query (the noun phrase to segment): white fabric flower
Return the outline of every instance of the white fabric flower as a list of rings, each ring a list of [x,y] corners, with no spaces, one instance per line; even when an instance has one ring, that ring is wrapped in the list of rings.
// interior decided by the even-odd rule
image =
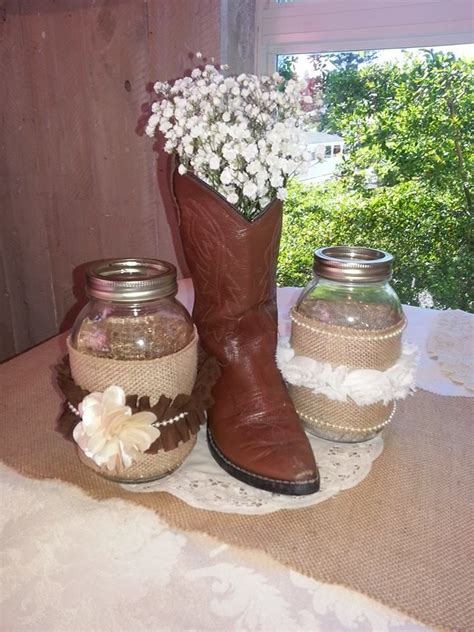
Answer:
[[[418,354],[416,347],[405,342],[402,347],[402,353],[398,361],[391,367],[384,371],[368,369],[354,369],[344,366],[337,366],[317,361],[305,356],[296,355],[289,343],[288,339],[280,339],[276,355],[277,365],[286,381],[291,384],[308,388],[315,394],[322,394],[332,400],[341,401],[353,400],[359,406],[370,405],[380,401],[385,404],[393,400],[403,399],[414,389]]]
[[[184,164],[180,164],[178,167],[178,173],[181,175],[183,175],[187,173],[187,169]]]
[[[160,431],[152,425],[158,419],[151,411],[143,411],[132,415],[131,407],[125,405],[125,394],[122,388],[114,385],[107,388],[103,393],[95,392],[85,397],[78,408],[82,421],[75,426],[73,433],[74,439],[85,454],[99,466],[106,466],[109,471],[119,470],[130,466],[144,453],[160,435]]]

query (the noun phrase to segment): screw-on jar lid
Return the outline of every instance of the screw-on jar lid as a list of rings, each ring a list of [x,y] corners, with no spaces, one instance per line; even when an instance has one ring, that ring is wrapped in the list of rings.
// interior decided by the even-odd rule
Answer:
[[[393,259],[392,255],[384,251],[365,247],[334,246],[317,249],[314,254],[314,262],[313,267],[314,273],[320,277],[331,280],[345,282],[356,282],[363,283],[390,280]]]
[[[148,301],[166,297],[175,294],[177,290],[176,273],[176,267],[168,262],[152,259],[110,259],[93,262],[86,273],[86,286],[88,294],[92,297],[102,300],[122,302],[135,302]]]

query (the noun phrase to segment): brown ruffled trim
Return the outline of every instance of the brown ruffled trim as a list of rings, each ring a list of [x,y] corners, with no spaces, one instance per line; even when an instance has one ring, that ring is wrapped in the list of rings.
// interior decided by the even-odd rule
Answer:
[[[133,413],[141,411],[152,411],[157,418],[157,422],[162,422],[173,418],[182,413],[187,413],[184,417],[170,424],[160,427],[160,437],[148,448],[147,453],[156,453],[161,450],[168,451],[175,449],[179,444],[187,441],[198,432],[199,428],[206,420],[206,411],[213,403],[211,391],[220,375],[220,370],[217,360],[210,356],[200,356],[199,361],[197,378],[191,395],[179,394],[173,400],[163,395],[154,406],[150,406],[150,401],[148,396],[126,395],[126,404],[131,408]],[[74,381],[71,374],[68,356],[65,356],[60,364],[55,366],[57,382],[66,399],[65,405],[59,421],[60,428],[64,435],[70,438],[74,427],[78,422],[77,416],[71,411],[68,404],[77,409],[79,403],[91,392],[81,389]]]

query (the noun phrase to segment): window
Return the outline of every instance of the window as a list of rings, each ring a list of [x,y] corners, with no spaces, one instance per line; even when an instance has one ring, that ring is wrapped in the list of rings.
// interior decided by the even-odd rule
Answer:
[[[311,50],[321,52],[395,48],[470,43],[473,38],[473,12],[471,0],[299,0],[281,3],[270,0],[256,0],[256,71],[262,75],[274,72],[277,54],[306,53]]]
[[[391,111],[356,106],[356,118],[323,117],[328,126],[313,125],[307,133],[309,149],[316,162],[306,171],[296,175],[301,184],[290,190],[282,244],[283,255],[278,278],[280,285],[303,285],[307,279],[314,247],[338,243],[379,247],[391,251],[396,257],[394,284],[404,303],[442,308],[449,307],[472,310],[474,306],[469,275],[469,223],[466,219],[472,211],[473,148],[469,144],[469,121],[474,118],[474,95],[463,97],[463,88],[456,92],[454,75],[444,76],[445,86],[437,95],[436,81],[420,91],[433,97],[427,105],[433,119],[442,111],[437,137],[422,134],[425,114],[423,99],[397,103],[398,113],[418,108],[419,119],[414,118],[410,127],[402,131]],[[360,58],[359,51],[374,52],[381,61],[395,55],[394,49],[468,43],[473,40],[471,2],[423,0],[364,0],[356,3],[345,0],[302,0],[281,4],[273,0],[257,0],[257,70],[267,75],[275,71],[279,56],[300,56],[304,54],[345,53]],[[391,81],[403,81],[404,73],[387,74],[374,68],[369,83],[360,87],[367,94],[367,85],[377,85],[379,90],[368,91],[376,104],[391,88]],[[474,72],[473,66],[458,69],[464,78],[460,83],[469,91],[469,71]],[[434,80],[438,63],[435,56],[424,61]],[[332,103],[343,104],[343,114],[348,112],[344,89]],[[421,71],[413,76],[414,83],[426,75]],[[301,186],[316,187],[302,196]],[[452,123],[451,134],[443,135],[444,124],[447,130]],[[447,98],[448,92],[454,96],[454,104]]]

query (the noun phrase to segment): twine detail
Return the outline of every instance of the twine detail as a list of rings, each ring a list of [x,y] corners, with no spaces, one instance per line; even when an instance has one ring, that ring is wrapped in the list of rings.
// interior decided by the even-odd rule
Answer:
[[[188,411],[185,411],[171,418],[166,420],[153,423],[151,425],[158,428],[170,425],[175,423],[183,419],[188,415]],[[68,401],[67,403],[68,407],[77,417],[81,419],[81,416],[78,409],[75,407]]]
[[[188,412],[183,412],[170,419],[152,424],[155,427],[161,427],[173,424],[183,419],[187,416]]]
[[[338,338],[349,340],[386,340],[399,336],[406,326],[406,320],[405,318],[387,332],[381,334],[376,331],[368,331],[360,334],[350,333],[352,330],[338,326],[325,324],[318,327],[313,320],[304,317],[297,313],[296,308],[292,308],[290,315],[291,321],[299,326],[314,332]]]
[[[343,366],[354,369],[374,369],[383,371],[391,367],[399,360],[401,352],[401,334],[406,324],[404,319],[395,325],[381,330],[355,330],[348,327],[338,326],[317,321],[301,314],[293,308],[291,315],[292,324],[291,337],[291,343],[296,355],[309,357],[321,363],[329,363],[335,367]]]
[[[296,410],[298,416],[305,421],[318,425],[327,427],[333,429],[348,432],[357,432],[360,430],[353,427],[337,425],[317,419],[298,410]],[[396,411],[396,403],[394,403],[392,412],[387,419],[383,422],[375,426],[369,427],[364,427],[363,431],[366,433],[376,432],[387,426],[391,421]]]

